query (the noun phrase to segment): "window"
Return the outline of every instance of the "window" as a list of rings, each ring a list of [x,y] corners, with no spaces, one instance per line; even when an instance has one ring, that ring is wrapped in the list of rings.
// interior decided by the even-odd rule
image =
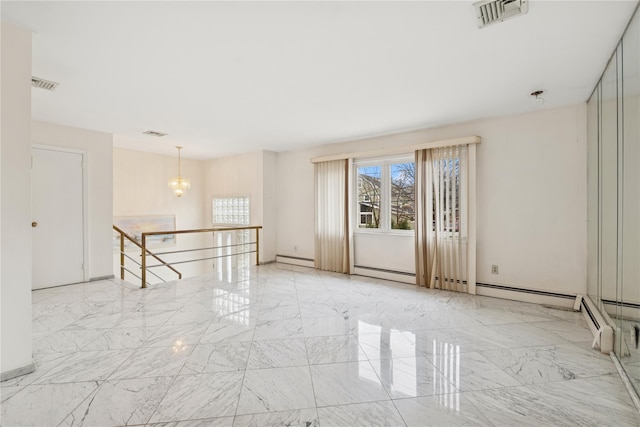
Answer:
[[[414,230],[415,214],[414,209],[415,207],[414,194],[415,172],[415,162],[404,162],[402,163],[395,163],[390,165],[391,187],[390,195],[391,211],[391,229]]]
[[[412,157],[404,157],[361,161],[355,162],[355,167],[357,179],[357,228],[362,229],[372,229],[384,232],[400,230],[413,230],[415,219],[414,186],[415,178],[415,165]]]
[[[212,212],[213,216],[212,221],[214,225],[250,225],[250,206],[249,197],[214,197],[212,203]]]
[[[359,228],[380,228],[380,210],[381,188],[381,176],[382,167],[378,165],[372,166],[363,166],[357,168],[358,184],[358,208],[360,216]]]
[[[250,225],[250,197],[214,197],[212,201],[212,220],[214,225],[225,226],[246,226]],[[248,267],[250,260],[248,253],[251,249],[251,230],[239,230],[234,232],[221,233],[217,233],[215,237],[214,246],[221,247],[227,245],[235,245],[224,249],[217,249],[215,255],[219,257],[226,257],[227,271],[231,272],[232,259],[229,255],[234,253],[239,254],[246,254],[237,257],[238,267]],[[234,233],[233,237],[228,233]],[[219,273],[222,273],[222,269],[219,269]]]
[[[461,229],[465,230],[466,204],[466,187],[463,177],[464,171],[461,167],[461,157],[454,155],[434,160],[434,168],[439,179],[433,184],[436,188],[432,195],[432,206],[434,207],[432,217],[433,229],[443,233],[458,233]],[[438,218],[436,206],[439,206],[441,214]]]

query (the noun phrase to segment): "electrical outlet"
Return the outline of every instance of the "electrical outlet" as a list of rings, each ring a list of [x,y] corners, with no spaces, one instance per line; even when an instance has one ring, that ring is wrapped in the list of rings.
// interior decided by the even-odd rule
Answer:
[[[497,274],[495,275],[499,274],[498,265],[492,265],[491,268],[491,273],[493,274]]]

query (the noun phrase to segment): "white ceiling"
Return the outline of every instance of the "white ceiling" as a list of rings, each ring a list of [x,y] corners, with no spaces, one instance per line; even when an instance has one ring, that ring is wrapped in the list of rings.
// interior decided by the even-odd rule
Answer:
[[[278,151],[481,118],[521,113],[541,108],[528,94],[536,89],[546,89],[544,109],[586,101],[636,6],[636,1],[530,1],[528,14],[479,30],[471,1],[384,2],[54,2],[2,2],[2,19],[33,29],[33,75],[61,83],[53,93],[33,88],[33,119],[113,133],[119,146],[174,155],[176,144],[184,145],[184,157],[207,158],[259,149]],[[169,133],[161,139],[140,135],[149,129]]]

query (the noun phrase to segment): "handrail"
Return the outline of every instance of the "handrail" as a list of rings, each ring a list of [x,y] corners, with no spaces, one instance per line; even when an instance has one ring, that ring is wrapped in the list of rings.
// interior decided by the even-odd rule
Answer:
[[[204,232],[227,231],[249,230],[252,229],[262,229],[262,226],[243,226],[241,227],[224,227],[201,229],[177,230],[168,231],[164,231],[146,232],[142,233],[142,240],[144,241],[145,236],[159,235],[172,234],[180,234],[197,233]]]
[[[256,265],[259,265],[259,231],[263,226],[243,226],[239,227],[223,227],[199,229],[181,230],[156,231],[152,232],[145,232],[141,233],[141,244],[136,244],[142,249],[141,264],[141,276],[142,288],[147,288],[146,277],[147,269],[160,266],[161,265],[147,266],[145,253],[148,253],[159,260],[155,255],[149,252],[146,248],[146,242],[147,236],[162,235],[190,234],[195,233],[213,233],[221,231],[229,232],[227,231],[256,230],[256,238],[255,242],[250,242],[245,244],[255,244],[256,248],[255,251],[250,251],[245,253],[256,252]],[[165,263],[164,261],[160,260],[162,264],[172,269],[171,264],[176,264],[206,260],[207,258],[199,260],[192,260],[170,263]],[[192,251],[200,250],[204,250],[201,248],[199,249],[195,249]],[[236,253],[235,255],[239,255],[242,253]]]
[[[125,268],[125,256],[135,262],[133,259],[125,254],[124,249],[124,238],[128,239],[131,242],[139,248],[143,249],[142,245],[124,231],[115,225],[113,225],[113,229],[120,234],[120,257],[121,275],[121,279],[124,280],[125,270],[130,271]],[[183,274],[181,273],[148,249],[144,248],[144,253],[151,255],[155,259],[178,275],[178,278],[181,279]],[[145,264],[146,256],[142,256],[143,262],[142,264],[136,262],[137,264],[141,265]],[[146,280],[144,269],[142,275]]]

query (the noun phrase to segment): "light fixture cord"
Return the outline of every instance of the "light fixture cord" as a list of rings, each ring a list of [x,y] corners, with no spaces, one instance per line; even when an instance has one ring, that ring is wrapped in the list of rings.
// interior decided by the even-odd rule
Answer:
[[[181,151],[182,147],[180,146],[176,146],[176,147],[178,150],[178,177],[180,180],[181,176]]]

